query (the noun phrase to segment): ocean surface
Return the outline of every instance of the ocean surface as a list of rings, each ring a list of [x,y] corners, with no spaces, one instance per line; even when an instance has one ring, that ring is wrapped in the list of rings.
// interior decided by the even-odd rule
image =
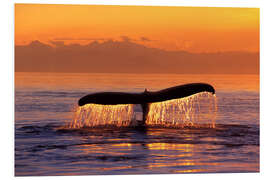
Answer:
[[[260,146],[259,137],[260,132],[259,127],[259,75],[210,75],[154,74],[125,74],[49,73],[29,73],[15,72],[15,176],[45,176],[68,175],[143,174],[207,173],[231,172],[259,172],[259,150]],[[215,123],[215,128],[202,127],[198,128],[150,128],[138,130],[133,128],[90,128],[70,129],[62,127],[71,122],[78,99],[87,94],[95,92],[106,91],[143,92],[146,87],[148,91],[154,91],[182,84],[194,82],[202,82],[211,84],[215,87],[217,100],[217,111]],[[134,110],[140,113],[141,109]]]

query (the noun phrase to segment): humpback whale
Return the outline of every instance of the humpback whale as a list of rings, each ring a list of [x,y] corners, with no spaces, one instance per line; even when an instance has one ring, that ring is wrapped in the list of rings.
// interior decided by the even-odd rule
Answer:
[[[143,126],[145,125],[146,118],[149,111],[149,105],[150,103],[166,101],[167,100],[182,98],[198,93],[203,92],[209,92],[215,95],[215,89],[210,84],[202,83],[193,83],[189,84],[186,84],[172,87],[158,91],[152,92],[146,90],[141,93],[136,93],[114,92],[102,92],[89,94],[79,99],[78,104],[80,106],[87,104],[113,105],[122,104],[140,104],[142,108],[143,112],[143,120],[140,125]]]

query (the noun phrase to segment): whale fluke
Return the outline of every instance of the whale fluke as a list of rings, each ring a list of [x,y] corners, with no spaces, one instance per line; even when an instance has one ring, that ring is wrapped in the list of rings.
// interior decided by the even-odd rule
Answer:
[[[139,104],[142,106],[143,112],[143,118],[142,125],[144,125],[146,120],[147,115],[149,110],[149,103],[160,102],[168,100],[182,98],[193,95],[194,94],[202,92],[209,92],[213,94],[215,94],[215,89],[210,84],[202,83],[190,83],[192,84],[187,84],[176,86],[158,91],[153,92],[145,90],[144,92],[140,93],[136,93],[114,92],[103,92],[90,94],[83,97],[78,101],[78,106],[82,106],[86,104],[97,104],[106,105],[129,104]]]

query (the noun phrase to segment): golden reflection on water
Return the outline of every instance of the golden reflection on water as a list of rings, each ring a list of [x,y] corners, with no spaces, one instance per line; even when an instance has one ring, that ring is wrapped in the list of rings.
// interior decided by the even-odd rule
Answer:
[[[132,166],[120,166],[116,167],[111,167],[103,168],[105,167],[101,168],[98,168],[98,170],[108,170],[106,171],[113,170],[117,170],[130,169],[134,167]]]
[[[76,149],[77,149],[82,152],[80,153],[83,154],[87,155],[96,154],[104,154],[106,151],[106,155],[109,156],[113,156],[126,155],[129,153],[119,152],[119,149],[115,148],[111,145],[109,146],[105,146],[94,144],[84,144],[82,145],[78,145]]]
[[[147,144],[147,147],[151,150],[177,150],[187,152],[191,152],[193,147],[193,145],[191,144],[182,144],[166,143],[151,143]]]
[[[255,74],[129,74],[105,73],[51,73],[29,72],[15,72],[15,88],[36,88],[38,87],[42,89],[77,89],[89,91],[94,88],[100,91],[117,90],[123,90],[123,89],[142,92],[146,88],[149,90],[158,90],[186,83],[203,82],[213,85],[217,91],[224,90],[230,90],[234,91],[236,90],[259,91],[259,75]]]
[[[152,169],[157,168],[161,168],[172,167],[176,170],[173,170],[174,173],[184,173],[205,172],[210,170],[208,169],[204,169],[208,166],[216,166],[221,165],[221,163],[209,162],[203,162],[201,161],[202,157],[198,158],[193,157],[194,152],[196,151],[195,149],[195,145],[191,144],[185,144],[163,143],[151,143],[146,146],[150,149],[148,150],[159,151],[154,155],[158,156],[163,156],[166,158],[172,158],[176,159],[174,161],[170,160],[169,162],[165,160],[167,159],[157,161],[147,165],[148,168]],[[166,153],[164,154],[162,155],[162,153]],[[205,168],[201,168],[202,166]]]
[[[147,146],[149,150],[158,151],[155,155],[159,156],[161,154],[165,152],[166,156],[171,156],[170,153],[170,152],[175,151],[178,153],[173,153],[173,157],[189,157],[190,158],[189,159],[181,159],[180,161],[178,160],[175,162],[170,161],[169,163],[165,161],[157,162],[152,164],[148,164],[148,168],[166,167],[175,166],[193,166],[197,165],[195,161],[192,159],[190,159],[191,156],[193,151],[194,145],[190,144],[183,144],[165,143],[149,143],[151,144],[147,144]]]
[[[193,144],[188,142],[192,142],[196,140],[192,129],[187,129],[180,131],[182,132],[177,132],[178,130],[171,131],[167,131],[163,129],[157,130],[150,130],[146,132],[149,136],[160,137],[172,136],[176,133],[181,133],[181,137],[185,141],[189,141],[185,143],[156,142],[147,144],[146,146],[151,152],[151,154],[161,158],[156,160],[152,163],[148,163],[147,167],[151,169],[160,168],[164,168],[168,167],[169,169],[173,168],[172,173],[187,173],[204,172],[215,171],[215,168],[223,164],[215,162],[217,159],[213,156],[208,156],[212,161],[205,161],[205,157],[195,155],[199,152],[204,152],[210,150],[216,149],[216,146],[209,143],[199,144]],[[204,141],[213,142],[217,141],[217,138],[213,137],[209,137],[204,139]]]
[[[145,168],[151,169],[165,167],[175,167],[179,166],[180,167],[175,169],[186,169],[184,170],[175,170],[175,172],[195,172],[204,171],[194,167],[201,165],[209,165],[209,163],[200,163],[190,157],[192,157],[194,145],[190,144],[185,144],[163,143],[148,143],[145,147],[148,151],[149,158],[154,155],[159,157],[159,159],[156,159],[154,162],[150,163],[152,161],[146,161]],[[132,149],[133,144],[129,143],[120,143],[114,144],[104,147],[99,145],[81,145],[77,147],[81,152],[81,154],[89,155],[93,154],[97,155],[98,154],[104,154],[106,151],[106,156],[111,157],[117,157],[119,156],[124,157],[130,155],[130,152]],[[134,167],[131,162],[131,165],[127,165],[123,166],[120,162],[119,166],[115,164],[111,167],[107,167],[97,168],[97,170],[114,170],[129,169]],[[181,158],[174,161],[171,160],[167,161],[166,158]],[[170,151],[175,151],[171,156]],[[138,151],[140,149],[137,144]],[[119,152],[124,150],[126,152]]]
[[[113,144],[112,146],[117,147],[126,147],[130,148],[133,144],[129,143],[121,143],[117,144]]]
[[[195,160],[191,158],[195,149],[193,148],[195,148],[193,144],[189,144],[169,143],[165,142],[165,143],[156,142],[154,143],[150,143],[146,145],[148,149],[152,151],[156,157],[157,156],[162,157],[159,161],[151,163],[152,164],[147,164],[147,167],[151,169],[156,168],[165,167],[180,166],[184,167],[189,168],[189,171],[193,171],[192,167],[197,165]],[[148,135],[155,136],[164,136],[166,133],[166,131],[157,131],[153,130],[148,132],[147,131]],[[185,138],[193,139],[193,134],[189,134],[185,133]],[[166,161],[167,158],[173,158],[176,160],[172,161]]]
[[[73,151],[78,156],[86,157],[90,156],[93,158],[83,163],[101,163],[103,160],[106,165],[101,167],[89,166],[89,168],[98,172],[131,169],[136,168],[134,169],[150,170],[154,172],[181,173],[212,172],[220,171],[225,168],[230,168],[232,167],[241,169],[242,168],[250,169],[251,171],[255,168],[251,165],[239,164],[239,165],[224,161],[218,161],[225,158],[220,156],[212,155],[211,152],[215,152],[219,146],[209,143],[212,142],[219,141],[214,137],[207,137],[200,139],[206,143],[199,144],[193,143],[196,137],[190,128],[177,133],[182,133],[181,137],[185,141],[189,139],[186,143],[170,142],[149,142],[145,141],[142,143],[137,142],[132,144],[132,138],[125,138],[125,142],[121,142],[121,139],[115,138],[111,138],[109,143],[103,143],[102,140],[98,143],[94,144],[84,144],[73,146]],[[164,129],[150,129],[145,132],[145,135],[156,140],[160,137],[166,137],[167,134],[169,138],[178,131],[171,128],[172,132]],[[71,163],[77,165],[75,161]],[[204,152],[210,152],[203,155]],[[86,171],[87,167],[84,167]]]

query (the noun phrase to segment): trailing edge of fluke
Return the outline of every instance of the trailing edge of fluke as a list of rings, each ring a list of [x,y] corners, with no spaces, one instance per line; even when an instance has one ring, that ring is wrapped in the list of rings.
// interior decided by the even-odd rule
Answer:
[[[129,104],[140,104],[142,108],[143,112],[143,118],[139,125],[140,126],[145,126],[146,117],[149,111],[149,103],[160,102],[168,100],[181,98],[189,96],[197,93],[204,92],[209,92],[215,95],[215,89],[211,85],[204,83],[190,83],[192,84],[187,84],[176,86],[158,91],[152,92],[146,90],[141,93],[136,93],[114,92],[103,92],[90,94],[83,97],[78,101],[78,106],[82,106],[86,104],[97,104],[106,105]]]

